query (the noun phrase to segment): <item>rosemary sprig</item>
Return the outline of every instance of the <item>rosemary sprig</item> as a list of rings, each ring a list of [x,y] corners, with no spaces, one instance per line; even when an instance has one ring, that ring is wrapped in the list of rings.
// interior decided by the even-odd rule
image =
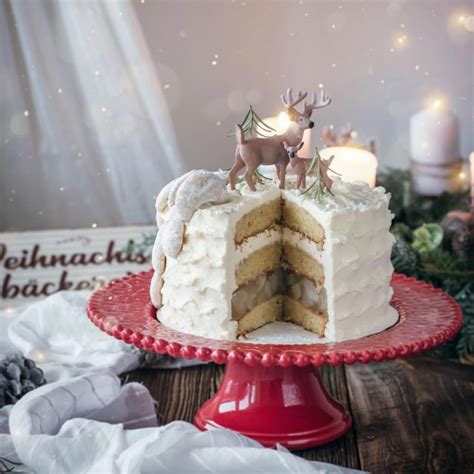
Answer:
[[[272,178],[269,177],[264,175],[259,171],[258,170],[257,168],[254,173],[258,178],[261,178],[272,181]]]
[[[263,182],[260,180],[265,179],[271,181],[273,179],[267,176],[266,176],[256,169],[254,172],[254,177],[258,180],[256,181]],[[242,175],[237,178],[237,183],[239,184],[243,182],[246,176]]]
[[[317,146],[315,149],[315,152],[311,161],[310,165],[307,169],[305,173],[305,174],[307,177],[312,170],[313,169],[316,162],[320,157],[319,152]]]

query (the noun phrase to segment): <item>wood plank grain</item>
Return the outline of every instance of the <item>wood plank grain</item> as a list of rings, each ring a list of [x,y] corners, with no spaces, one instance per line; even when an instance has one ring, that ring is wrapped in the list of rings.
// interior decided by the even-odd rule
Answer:
[[[161,425],[175,420],[181,420],[192,422],[194,416],[199,407],[214,394],[218,387],[225,367],[211,364],[201,366],[171,370],[143,369],[134,371],[127,375],[127,381],[137,381],[144,384],[158,403],[157,412]],[[320,447],[298,451],[294,453],[306,459],[331,463],[348,467],[359,468],[358,452],[353,429],[347,435],[331,443]],[[343,403],[346,409],[350,409],[344,370],[342,367],[334,369],[325,366],[322,370],[322,379],[331,394]]]
[[[146,386],[157,403],[157,413],[160,424],[165,424],[175,420],[181,420],[191,422],[198,408],[214,394],[223,372],[223,367],[212,364],[179,369],[141,369],[130,372],[127,381],[134,381],[142,383]]]
[[[352,427],[346,435],[332,442],[325,445],[295,452],[295,454],[310,460],[320,461],[356,469],[360,469],[360,464],[357,444],[355,434]],[[324,384],[329,393],[336,399],[351,413],[351,411],[344,367],[338,367],[334,368],[326,366],[321,369],[321,376]]]
[[[326,445],[296,452],[300,456],[310,460],[316,460],[354,468],[360,468],[376,473],[474,472],[473,418],[474,386],[465,382],[435,375],[427,370],[414,369],[402,361],[377,364],[322,369],[322,378],[329,392],[348,409],[353,417],[354,427],[346,436]],[[201,404],[214,394],[220,382],[224,367],[208,364],[202,366],[172,370],[135,370],[127,376],[128,381],[139,381],[145,384],[158,402],[159,421],[164,424],[174,420],[192,421],[194,415]]]
[[[415,369],[419,368],[422,370],[428,370],[434,373],[435,375],[444,376],[465,381],[470,383],[474,383],[474,366],[452,361],[440,360],[427,356],[415,356],[403,360]]]
[[[361,465],[362,469],[377,473],[431,473],[444,472],[467,473],[474,471],[474,385],[448,377],[438,376],[427,370],[422,370],[419,365],[416,370],[403,361],[396,361],[377,364],[357,365],[346,368],[347,379]]]

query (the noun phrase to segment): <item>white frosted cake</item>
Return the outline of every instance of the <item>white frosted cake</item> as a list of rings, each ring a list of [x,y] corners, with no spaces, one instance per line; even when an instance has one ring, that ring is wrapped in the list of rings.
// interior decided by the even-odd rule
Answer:
[[[285,321],[298,325],[328,341],[339,341],[366,336],[386,329],[397,321],[399,315],[390,305],[392,293],[390,282],[393,271],[390,258],[393,237],[389,232],[392,216],[388,208],[389,196],[382,187],[371,188],[364,183],[348,183],[335,179],[331,192],[319,199],[295,189],[294,180],[288,178],[285,191],[272,181],[257,185],[257,192],[252,192],[245,184],[235,191],[229,191],[225,174],[200,170],[190,172],[167,185],[161,192],[156,201],[158,232],[153,252],[153,275],[150,292],[152,303],[157,309],[157,318],[165,325],[180,331],[210,338],[233,340],[275,321]]]

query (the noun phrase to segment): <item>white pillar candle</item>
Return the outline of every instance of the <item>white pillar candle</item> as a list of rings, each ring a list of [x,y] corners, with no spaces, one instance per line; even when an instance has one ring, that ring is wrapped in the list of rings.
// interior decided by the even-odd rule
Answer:
[[[449,164],[456,163],[460,159],[459,140],[459,122],[457,117],[451,112],[444,109],[438,99],[432,106],[419,112],[410,118],[410,144],[411,158],[417,163],[430,165]]]
[[[324,148],[320,152],[320,156],[324,159],[328,159],[334,154],[334,159],[330,166],[333,171],[340,174],[341,179],[348,182],[363,181],[373,187],[375,186],[377,165],[377,160],[374,154],[366,150],[361,148],[342,146],[333,146]]]
[[[410,121],[410,148],[412,164],[412,176],[415,189],[418,193],[429,196],[436,196],[445,191],[453,192],[457,189],[456,177],[459,173],[461,168],[459,142],[459,120],[451,111],[445,109],[440,99],[435,99],[430,106],[414,115]]]

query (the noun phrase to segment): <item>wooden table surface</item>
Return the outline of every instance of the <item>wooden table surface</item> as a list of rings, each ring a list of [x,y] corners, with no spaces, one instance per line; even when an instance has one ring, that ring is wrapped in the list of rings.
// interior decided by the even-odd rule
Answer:
[[[336,368],[326,367],[322,368],[322,378],[330,393],[344,405],[353,418],[353,427],[344,437],[326,445],[294,452],[309,460],[317,460],[376,473],[429,473],[433,472],[474,473],[474,368],[419,357],[411,359],[365,365],[341,366]],[[177,419],[191,422],[197,410],[218,388],[224,367],[212,364],[181,369],[139,369],[127,375],[127,381],[142,382],[158,402],[157,413],[162,425]]]

